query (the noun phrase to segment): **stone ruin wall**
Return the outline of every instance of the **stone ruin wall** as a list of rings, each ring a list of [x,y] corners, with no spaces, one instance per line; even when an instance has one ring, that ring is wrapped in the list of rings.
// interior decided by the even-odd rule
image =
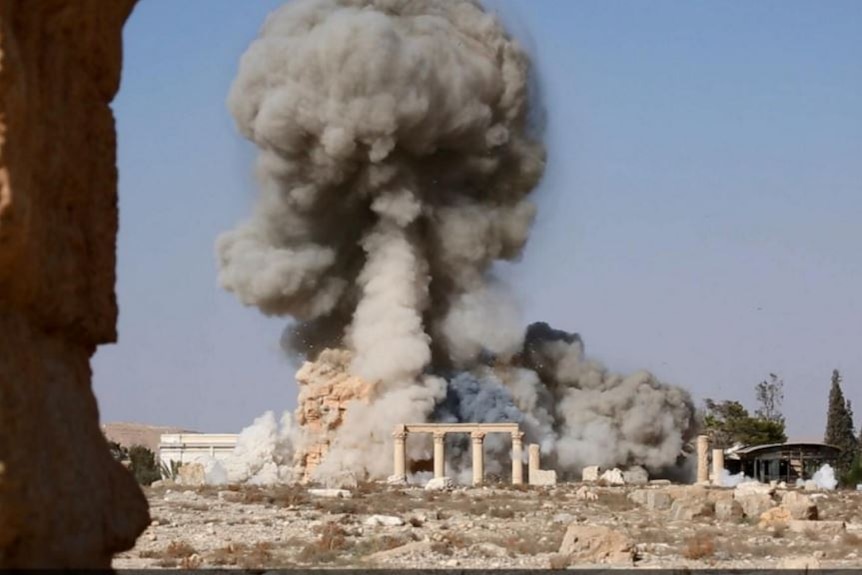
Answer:
[[[115,246],[118,219],[117,204],[116,134],[110,103],[119,87],[121,64],[121,31],[135,0],[0,0],[0,567],[109,567],[113,553],[130,548],[149,522],[147,501],[129,473],[113,460],[99,426],[99,413],[91,385],[90,359],[97,345],[116,341]]]
[[[351,355],[349,351],[336,349],[326,349],[313,361],[305,362],[295,376],[299,389],[298,405],[295,415],[295,420],[300,430],[301,437],[294,456],[294,474],[303,481],[310,480],[312,472],[325,455],[337,429],[343,422],[345,413],[351,401],[369,402],[373,392],[373,385],[349,373]]]

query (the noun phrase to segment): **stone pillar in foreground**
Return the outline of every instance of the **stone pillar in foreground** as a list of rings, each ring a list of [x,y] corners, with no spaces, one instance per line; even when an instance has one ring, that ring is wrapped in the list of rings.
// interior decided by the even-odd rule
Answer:
[[[394,469],[393,474],[394,478],[403,480],[406,479],[406,441],[407,433],[402,427],[396,430],[393,434],[394,441],[393,446],[393,465]]]
[[[697,483],[708,482],[709,478],[708,463],[708,457],[709,443],[707,435],[699,435],[697,438]]]
[[[537,444],[530,444],[528,448],[528,469],[531,476],[540,469],[540,446]]]
[[[523,442],[524,432],[519,431],[512,434],[512,483],[515,485],[519,485],[523,484],[523,464],[522,460],[523,456]]]
[[[116,341],[115,255],[118,214],[115,122],[110,104],[119,86],[122,61],[122,28],[134,5],[134,0],[0,0],[0,569],[109,569],[113,554],[131,548],[150,522],[147,501],[131,474],[112,457],[99,424],[98,405],[92,388],[90,360],[99,345]]]
[[[480,431],[475,431],[471,433],[472,445],[472,452],[473,466],[472,470],[473,474],[473,485],[476,486],[481,485],[483,481],[484,471],[484,441],[485,433]]]
[[[433,432],[433,437],[434,447],[433,451],[434,459],[434,478],[441,478],[445,476],[445,432],[441,431]]]
[[[722,477],[724,470],[724,449],[713,449],[712,454],[713,484],[717,486],[721,486]]]

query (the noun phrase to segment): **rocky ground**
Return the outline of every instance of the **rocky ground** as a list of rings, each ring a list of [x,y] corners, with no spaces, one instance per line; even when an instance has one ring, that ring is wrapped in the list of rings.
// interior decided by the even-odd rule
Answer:
[[[115,557],[114,568],[182,567],[187,568],[229,567],[254,568],[324,567],[437,568],[560,568],[568,566],[710,568],[820,567],[829,568],[862,567],[862,493],[842,491],[812,493],[759,486],[739,489],[667,485],[623,486],[614,487],[571,483],[550,487],[515,488],[505,485],[438,491],[364,483],[344,491],[314,491],[301,486],[259,487],[160,487],[147,489],[153,521],[132,550]]]

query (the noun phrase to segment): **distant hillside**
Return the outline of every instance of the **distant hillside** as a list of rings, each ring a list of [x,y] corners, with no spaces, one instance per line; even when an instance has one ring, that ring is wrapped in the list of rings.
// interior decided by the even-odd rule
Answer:
[[[177,427],[155,426],[138,423],[131,423],[117,422],[102,425],[102,429],[108,439],[126,447],[130,447],[133,445],[142,445],[155,452],[158,448],[161,434],[174,433],[196,433],[194,432]]]

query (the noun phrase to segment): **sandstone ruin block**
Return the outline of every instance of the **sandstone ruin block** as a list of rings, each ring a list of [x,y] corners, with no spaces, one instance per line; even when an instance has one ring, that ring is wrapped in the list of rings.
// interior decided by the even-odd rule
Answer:
[[[818,519],[818,509],[816,504],[811,497],[795,491],[789,491],[783,495],[781,506],[787,509],[790,515],[793,519],[808,520],[814,520]]]
[[[697,499],[679,499],[672,502],[670,513],[672,519],[678,521],[690,521],[696,519],[714,517],[714,505],[705,500]]]
[[[617,468],[613,468],[605,471],[598,480],[608,485],[625,485],[625,480],[623,474],[621,470]]]
[[[91,387],[90,360],[98,345],[116,341],[115,248],[118,217],[114,118],[110,106],[120,82],[122,26],[134,6],[134,0],[46,0],[35,2],[0,0],[0,341],[0,535],[0,567],[109,568],[113,553],[130,548],[149,522],[147,502],[129,472],[112,459],[99,425],[98,409]]]
[[[846,526],[845,522],[841,521],[827,521],[797,520],[793,519],[788,522],[788,527],[791,532],[802,533],[811,532],[823,535],[831,535],[829,536],[839,535],[845,532]]]
[[[567,529],[559,553],[570,558],[571,563],[604,563],[618,565],[631,565],[635,558],[635,546],[632,540],[623,533],[603,526],[571,524]]]
[[[722,499],[715,502],[715,516],[719,521],[732,522],[736,522],[740,520],[744,517],[744,512],[741,505],[736,500],[732,499]]]
[[[634,466],[628,468],[622,472],[624,483],[631,485],[643,485],[649,483],[649,475],[646,469],[640,466]]]
[[[601,474],[601,468],[598,466],[586,466],[582,471],[582,482],[597,482]]]

